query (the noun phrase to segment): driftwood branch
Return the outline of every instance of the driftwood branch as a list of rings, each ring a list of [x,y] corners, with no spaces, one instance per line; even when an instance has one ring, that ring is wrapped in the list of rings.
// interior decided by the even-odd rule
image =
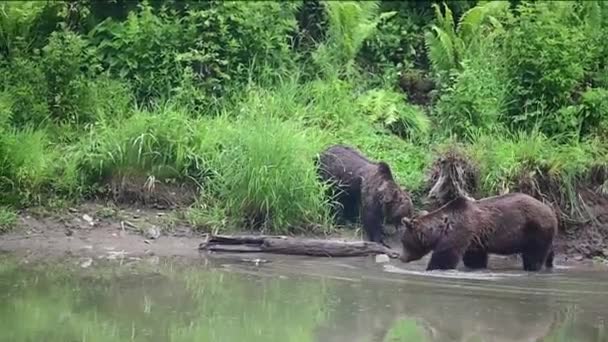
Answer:
[[[314,256],[325,257],[346,257],[385,254],[392,258],[399,258],[399,253],[380,244],[374,242],[362,241],[344,241],[298,238],[283,236],[255,235],[238,235],[234,236],[220,235],[210,235],[204,242],[199,245],[199,249],[208,251],[219,252],[246,253],[267,253]]]

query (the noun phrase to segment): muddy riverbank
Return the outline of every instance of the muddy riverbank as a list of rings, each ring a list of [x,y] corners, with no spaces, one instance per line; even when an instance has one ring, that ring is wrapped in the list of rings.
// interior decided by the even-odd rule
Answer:
[[[76,207],[53,211],[37,209],[29,209],[20,213],[16,226],[10,233],[4,234],[0,240],[0,251],[34,257],[61,256],[65,255],[85,258],[127,259],[148,256],[198,258],[201,253],[198,248],[203,236],[175,211],[161,210],[145,208],[107,206],[101,203],[86,203]],[[563,265],[584,265],[604,263],[601,259],[591,260],[575,252],[568,252],[568,244],[561,235],[557,242],[557,250],[556,263]],[[344,229],[325,236],[315,236],[321,238],[334,238],[348,240],[359,240],[361,232],[354,229]],[[518,263],[518,256],[507,257],[491,256],[490,267],[502,260]],[[389,245],[399,251],[401,247],[395,234],[389,241]],[[242,254],[243,259],[249,258],[251,254]],[[429,256],[419,262],[426,262]]]

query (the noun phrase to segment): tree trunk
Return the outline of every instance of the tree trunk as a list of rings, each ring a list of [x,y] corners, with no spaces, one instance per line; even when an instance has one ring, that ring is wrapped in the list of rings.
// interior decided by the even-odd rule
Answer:
[[[216,252],[251,253],[267,253],[314,256],[325,257],[342,257],[363,256],[381,254],[385,254],[392,258],[398,258],[400,253],[374,242],[362,241],[345,241],[297,238],[282,236],[256,235],[238,235],[234,236],[220,235],[211,235],[204,242],[199,245],[199,249]]]

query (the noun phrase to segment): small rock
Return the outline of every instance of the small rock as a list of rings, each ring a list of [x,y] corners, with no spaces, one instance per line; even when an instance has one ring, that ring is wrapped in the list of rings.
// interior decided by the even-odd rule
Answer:
[[[73,213],[75,213],[79,211],[75,208],[71,207],[67,209],[69,210],[69,211]]]
[[[67,228],[66,227],[65,234],[67,236],[71,236],[73,235],[73,231],[71,229]]]
[[[578,255],[573,258],[577,261],[582,261],[584,259],[582,255]]]
[[[91,258],[87,258],[79,265],[83,268],[87,268],[91,266],[93,261],[93,259]]]
[[[153,239],[151,240],[157,239],[159,238],[161,234],[160,229],[159,229],[156,227],[151,227],[146,230],[144,235],[146,238],[147,239]]]
[[[388,255],[384,254],[379,254],[375,256],[375,262],[378,263],[386,263],[390,260]]]
[[[90,224],[92,226],[94,226],[94,221],[92,217],[87,214],[85,214],[82,216],[83,220],[84,220]]]
[[[149,240],[145,239],[144,242],[144,243],[148,244],[152,244],[151,243]]]

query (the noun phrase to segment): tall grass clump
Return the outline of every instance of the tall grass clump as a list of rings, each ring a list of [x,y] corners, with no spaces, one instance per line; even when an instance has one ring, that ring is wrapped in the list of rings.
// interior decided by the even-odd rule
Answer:
[[[210,159],[210,167],[218,176],[213,182],[214,189],[227,214],[234,220],[258,229],[271,231],[277,233],[284,233],[296,228],[302,228],[311,224],[327,222],[327,209],[324,188],[317,178],[314,162],[315,153],[320,149],[320,137],[296,123],[282,120],[259,113],[250,113],[233,122],[219,120],[209,123],[214,130],[223,130],[218,142],[220,147]]]
[[[187,113],[170,105],[165,105],[153,110],[135,110],[131,116],[124,120],[101,120],[98,124],[82,142],[82,148],[79,152],[79,158],[82,170],[89,181],[100,180],[107,180],[117,177],[153,177],[158,180],[174,179],[183,181],[188,180],[201,180],[204,172],[203,163],[194,151],[197,137],[193,121]]]
[[[0,202],[10,202],[14,204],[24,204],[39,203],[44,196],[54,192],[64,182],[56,182],[60,176],[61,152],[53,145],[45,131],[28,128],[22,130],[12,129],[5,129],[3,133],[0,127],[0,190],[5,194],[0,198]]]
[[[521,191],[547,199],[559,205],[564,213],[571,215],[576,213],[579,208],[579,199],[577,193],[579,185],[588,181],[588,176],[593,168],[602,164],[606,159],[606,150],[597,139],[573,140],[565,144],[557,137],[549,137],[538,130],[529,133],[525,132],[478,136],[470,147],[474,158],[479,161],[482,176],[481,181],[482,191],[486,194],[491,194],[516,191]]]

